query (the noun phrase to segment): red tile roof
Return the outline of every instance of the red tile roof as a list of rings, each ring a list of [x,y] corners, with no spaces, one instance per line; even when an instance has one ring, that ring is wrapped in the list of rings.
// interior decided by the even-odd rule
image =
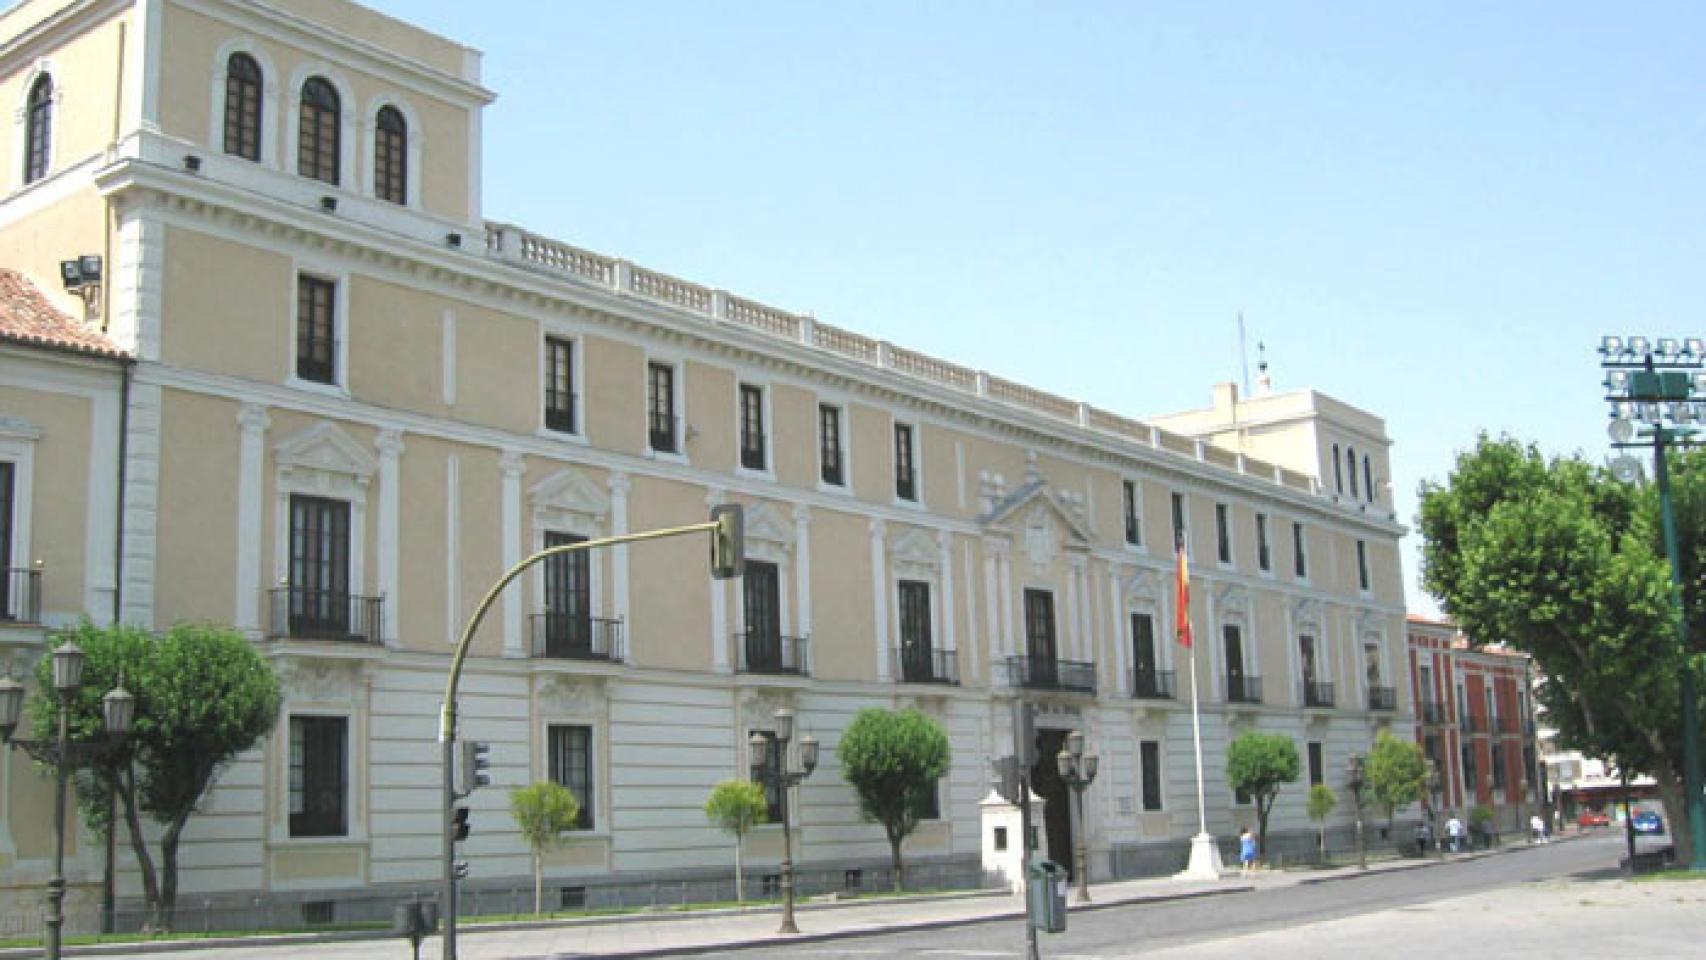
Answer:
[[[30,280],[14,270],[0,268],[0,340],[71,350],[109,357],[124,357],[128,354],[98,330],[59,311]]]

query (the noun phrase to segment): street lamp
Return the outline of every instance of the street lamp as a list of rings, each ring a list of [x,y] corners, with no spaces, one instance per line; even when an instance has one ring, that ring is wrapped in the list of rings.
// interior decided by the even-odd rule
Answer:
[[[1652,446],[1655,478],[1659,494],[1664,542],[1671,573],[1671,597],[1675,634],[1681,660],[1679,666],[1686,807],[1692,844],[1692,871],[1706,870],[1706,794],[1703,790],[1699,704],[1684,602],[1676,523],[1669,482],[1667,448],[1698,445],[1697,429],[1686,424],[1706,422],[1706,341],[1696,337],[1687,339],[1604,336],[1599,349],[1612,418],[1608,431],[1616,449]],[[1613,464],[1613,474],[1624,480],[1639,478],[1639,464],[1625,455]]]
[[[1059,777],[1073,790],[1075,802],[1073,831],[1075,840],[1075,870],[1078,880],[1076,903],[1089,903],[1088,882],[1087,846],[1084,832],[1083,793],[1094,780],[1098,772],[1099,758],[1096,754],[1084,754],[1084,737],[1080,731],[1074,730],[1067,735],[1065,747],[1056,756]]]
[[[10,676],[0,680],[0,739],[24,751],[36,760],[56,768],[54,869],[48,885],[45,956],[48,960],[60,960],[65,889],[64,860],[67,785],[72,770],[105,754],[129,733],[135,705],[134,697],[120,684],[101,698],[105,739],[86,743],[72,743],[69,734],[69,716],[73,700],[81,688],[85,654],[73,643],[67,640],[52,652],[52,681],[60,702],[56,739],[47,742],[12,738],[21,717],[24,690],[21,684]]]
[[[1355,833],[1358,853],[1359,869],[1366,870],[1367,865],[1362,803],[1362,793],[1365,783],[1364,767],[1365,761],[1361,754],[1349,756],[1347,763],[1347,784],[1353,798],[1355,817]]]
[[[788,744],[793,738],[794,716],[791,710],[783,708],[775,711],[773,736],[777,753],[776,769],[772,772],[769,760],[770,739],[755,731],[749,741],[753,765],[760,769],[765,782],[773,783],[781,796],[782,820],[784,847],[780,883],[783,900],[783,915],[778,933],[799,934],[794,918],[794,876],[793,872],[789,791],[811,775],[817,765],[819,744],[815,737],[808,734],[800,737],[799,750],[801,770],[790,770]]]

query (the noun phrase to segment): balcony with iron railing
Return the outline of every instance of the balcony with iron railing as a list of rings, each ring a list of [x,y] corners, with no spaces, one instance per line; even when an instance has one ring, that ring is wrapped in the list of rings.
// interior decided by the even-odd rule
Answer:
[[[0,621],[19,624],[40,624],[41,611],[42,567],[38,565],[30,568],[0,568]]]
[[[911,683],[959,685],[957,651],[933,649],[926,647],[898,647],[894,651],[895,676],[899,682]]]
[[[1226,679],[1227,701],[1231,703],[1257,704],[1262,703],[1261,678],[1257,676],[1228,676]]]
[[[620,662],[624,659],[623,636],[623,621],[619,619],[597,618],[557,612],[543,612],[531,616],[532,657],[536,658]]]
[[[1446,711],[1445,706],[1442,702],[1430,700],[1419,701],[1418,708],[1424,725],[1438,726],[1446,723]]]
[[[330,641],[363,644],[378,644],[382,642],[384,598],[354,595],[346,592],[304,588],[286,585],[271,590],[269,636],[275,639]]]
[[[739,654],[738,671],[745,674],[793,676],[809,677],[809,638],[778,635],[758,630],[750,630],[734,635]]]
[[[1018,688],[1047,691],[1094,694],[1096,690],[1096,671],[1094,662],[1060,660],[1053,657],[1022,655],[1009,657],[1007,661],[1009,685]]]
[[[1374,711],[1395,711],[1397,706],[1396,688],[1388,686],[1371,686],[1368,691],[1368,709]]]
[[[1132,672],[1131,695],[1134,699],[1173,699],[1176,695],[1174,671],[1159,671],[1151,669],[1137,669]]]
[[[1301,684],[1302,701],[1305,708],[1322,709],[1335,707],[1335,692],[1333,683],[1320,681],[1306,681]]]

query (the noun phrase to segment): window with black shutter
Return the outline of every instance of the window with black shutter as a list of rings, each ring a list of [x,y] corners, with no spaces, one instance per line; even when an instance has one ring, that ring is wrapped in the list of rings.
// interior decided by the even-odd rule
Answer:
[[[1175,550],[1185,547],[1188,551],[1186,521],[1185,498],[1183,493],[1172,493],[1171,501],[1172,524]]]
[[[292,837],[343,836],[347,834],[347,718],[340,717],[292,716],[289,729],[289,832]]]
[[[252,161],[260,161],[263,75],[256,61],[247,53],[233,53],[227,61],[223,148],[225,153]]]

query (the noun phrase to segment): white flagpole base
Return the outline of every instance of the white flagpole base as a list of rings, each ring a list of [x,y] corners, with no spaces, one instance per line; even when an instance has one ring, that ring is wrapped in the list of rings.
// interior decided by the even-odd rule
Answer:
[[[1204,832],[1192,837],[1190,859],[1185,870],[1175,875],[1176,879],[1205,880],[1219,880],[1223,875],[1224,869],[1218,846],[1211,834]]]

